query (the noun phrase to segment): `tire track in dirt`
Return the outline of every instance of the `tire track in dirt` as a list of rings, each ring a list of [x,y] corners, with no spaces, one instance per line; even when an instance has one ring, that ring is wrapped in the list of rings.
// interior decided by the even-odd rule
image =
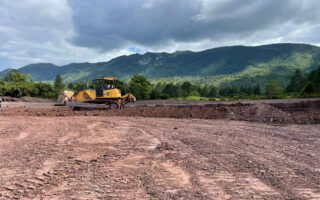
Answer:
[[[206,166],[196,170],[195,169],[189,170],[193,172],[193,179],[199,179],[193,182],[192,188],[196,188],[202,185],[205,188],[210,188],[206,191],[215,199],[226,199],[232,196],[224,192],[226,185],[231,185],[229,184],[237,185],[239,191],[247,191],[243,196],[252,196],[263,198],[257,194],[256,194],[255,190],[258,190],[258,193],[262,193],[265,196],[272,196],[277,195],[279,198],[279,194],[272,189],[267,186],[257,179],[253,178],[250,174],[242,174],[240,175],[248,178],[240,181],[238,177],[235,177],[229,169],[224,166],[222,166],[223,162],[215,160],[215,163],[206,163],[205,165],[214,165],[215,171],[214,173],[208,173]],[[201,158],[201,154],[199,155],[197,151],[190,149],[190,144],[186,145],[186,149],[182,149],[183,153],[189,152],[188,158],[189,157]],[[153,135],[161,135],[158,130],[156,131],[152,131]],[[253,184],[246,180],[252,180]],[[179,146],[181,147],[181,143]],[[195,166],[198,164],[194,164]]]
[[[271,186],[266,186],[264,182],[265,182],[265,179],[262,183],[260,179],[262,178],[258,173],[258,176],[257,177],[255,173],[250,173],[250,174],[245,176],[249,177],[244,179],[247,180],[251,180],[254,184],[251,186],[254,190],[258,190],[258,193],[262,193],[265,195],[267,194],[278,195],[279,198],[279,193],[273,189],[271,189],[275,187],[276,186],[271,183],[267,181],[266,183]],[[291,170],[289,166],[294,162],[290,163],[289,161],[288,167],[284,166],[277,166],[277,168],[274,164],[272,168],[271,166],[271,170],[274,166],[277,170],[278,168],[278,174],[280,173],[284,174],[287,179],[290,177],[295,178],[293,177],[298,177],[293,173],[292,172],[290,176],[288,173],[288,171],[292,171]],[[278,156],[269,158],[268,155],[263,155],[263,152],[261,152],[261,154],[252,153],[252,156],[250,157],[265,157],[269,159],[265,160],[263,160],[261,161],[268,162],[272,160],[286,159],[283,156],[282,158]],[[251,155],[250,154],[250,152],[255,152],[255,151],[259,152],[258,149],[259,148],[243,151],[243,149],[241,153],[241,148],[234,146],[231,147],[236,151],[240,151],[239,154],[243,153]],[[296,194],[295,195],[295,190],[291,190],[292,192],[292,194],[291,195],[295,197],[293,198],[298,198],[298,196],[301,196],[301,198],[305,198],[307,196]],[[225,162],[227,161],[219,159],[221,160],[217,163],[226,163],[225,166],[231,166],[235,163],[227,163]],[[293,183],[297,180],[295,180],[294,179],[289,182],[291,188],[292,183]],[[278,188],[276,187],[275,189],[281,191],[279,192],[283,191],[284,188]],[[187,147],[192,147],[192,145],[191,143],[187,143]],[[287,195],[288,190],[290,188],[285,189],[285,195]],[[226,174],[223,174],[223,177],[231,177]],[[209,180],[215,180],[218,178],[216,177],[212,178]],[[253,185],[260,185],[259,188],[261,189],[256,189],[258,188]],[[274,154],[278,154],[280,152],[273,152]],[[263,186],[265,191],[261,190],[262,186]],[[247,188],[243,191],[249,191],[249,189]],[[302,183],[304,181],[300,179],[300,183]],[[208,180],[204,180],[203,182],[208,182]],[[199,128],[197,131],[198,135],[199,133]],[[173,138],[173,139],[177,140],[179,138]],[[316,187],[315,183],[312,187]],[[199,148],[197,145],[196,152],[198,148],[199,150]],[[208,177],[208,174],[206,174],[205,177]],[[318,195],[315,193],[314,193],[316,197]],[[262,170],[263,173],[266,173],[264,172],[266,171]],[[270,196],[273,198],[276,196]],[[195,156],[191,156],[189,157],[193,157]],[[314,191],[316,192],[316,190],[312,190]],[[271,153],[269,156],[272,155]],[[158,126],[161,127],[161,125]],[[220,157],[222,156],[220,155],[219,155]],[[300,166],[302,165],[300,164],[299,164]],[[255,145],[250,145],[253,146]],[[185,152],[187,151],[182,151]]]
[[[24,198],[29,199],[65,199],[69,198],[80,199],[218,199],[317,199],[320,193],[317,183],[320,179],[319,142],[320,125],[303,125],[277,126],[266,124],[219,120],[131,118],[125,117],[100,117],[84,116],[82,117],[23,117],[19,118],[7,117],[0,120],[0,174],[0,199]],[[19,134],[25,135],[18,141]]]
[[[168,197],[172,197],[181,195],[183,196],[187,196],[188,191],[191,187],[189,181],[189,174],[182,168],[173,162],[153,153],[157,147],[161,144],[158,138],[151,135],[139,127],[135,127],[135,123],[131,123],[131,127],[125,135],[122,136],[126,139],[119,142],[121,143],[126,143],[120,146],[131,147],[130,153],[124,158],[114,163],[114,166],[124,168],[129,171],[134,170],[134,174],[138,175],[137,179],[140,184],[144,186],[142,192],[148,195],[152,198],[162,198],[163,196]],[[127,172],[122,172],[123,174],[127,174]]]
[[[252,161],[254,165],[261,163],[266,164],[271,163],[274,165],[268,168],[271,169],[276,169],[278,175],[274,177],[280,177],[279,172],[280,174],[282,173],[286,179],[290,178],[294,178],[292,179],[299,177],[292,172],[291,168],[286,166],[287,165],[281,166],[279,168],[279,163],[277,163],[271,161],[273,160],[277,160],[282,159],[286,160],[286,158],[280,155],[273,157],[273,155],[271,152],[268,156],[268,152],[267,149],[263,148],[263,152],[259,155],[259,148],[255,148],[257,146],[252,144],[248,145],[247,143],[248,146],[253,147],[253,149],[244,150],[246,149],[242,147],[239,148],[231,144],[233,150],[234,148],[238,155],[246,155],[247,158],[253,157],[257,157],[260,159],[256,159]],[[302,180],[291,180],[292,183],[299,182],[297,183],[301,184],[304,182]],[[250,167],[252,160],[248,159],[246,159],[250,162],[247,165],[249,168],[254,169],[252,166]],[[257,172],[254,172],[255,177],[256,176],[261,179],[261,175],[258,170],[258,174],[255,174]],[[269,183],[270,185],[274,187],[273,183]],[[295,193],[295,189],[290,192]],[[282,192],[284,188],[280,188]],[[288,192],[289,191],[287,187],[286,192]],[[285,183],[280,186],[285,186]],[[279,151],[275,153],[279,154]],[[261,170],[264,172],[265,174],[265,170]],[[293,162],[288,165],[290,166]],[[240,145],[243,146],[247,146],[245,145]],[[290,172],[291,170],[291,173],[287,173]],[[248,135],[245,136],[248,137]],[[237,167],[237,162],[236,165]],[[291,194],[294,195],[296,194]]]

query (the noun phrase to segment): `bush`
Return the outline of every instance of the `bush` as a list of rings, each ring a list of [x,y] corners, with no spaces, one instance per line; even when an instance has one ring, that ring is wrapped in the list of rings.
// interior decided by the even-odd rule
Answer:
[[[265,88],[265,92],[267,96],[271,99],[273,98],[277,98],[282,92],[282,88],[280,87],[278,82],[274,81],[271,82],[267,84],[266,84]]]
[[[196,96],[188,96],[184,98],[182,98],[186,100],[193,101],[205,100],[205,101],[209,100],[209,98]]]
[[[200,95],[198,91],[191,91],[189,95],[190,96],[195,96],[199,97]]]
[[[213,97],[209,98],[209,101],[220,101],[221,99],[217,97],[211,98]]]
[[[170,97],[170,96],[166,94],[162,94],[161,99],[169,99]]]
[[[315,84],[309,81],[307,83],[302,89],[300,93],[300,96],[303,96],[310,97],[315,94],[317,93],[317,88]]]

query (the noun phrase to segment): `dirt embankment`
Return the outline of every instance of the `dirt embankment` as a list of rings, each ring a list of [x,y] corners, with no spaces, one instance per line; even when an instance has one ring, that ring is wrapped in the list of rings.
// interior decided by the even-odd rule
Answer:
[[[5,96],[1,97],[2,99],[2,101],[7,102],[29,102],[46,103],[52,103],[56,101],[55,99],[49,99],[33,97],[29,97],[27,96],[19,98]]]
[[[320,123],[320,100],[316,101],[310,101],[295,103],[246,103],[224,104],[191,105],[171,106],[164,106],[160,105],[152,106],[138,106],[131,108],[127,108],[119,110],[82,110],[76,111],[66,107],[37,108],[35,107],[32,108],[28,107],[4,108],[3,115],[8,116],[16,115],[21,116],[135,116],[144,117],[167,118],[189,118],[212,119],[222,119],[237,120],[257,122],[275,123],[282,124],[313,124]]]

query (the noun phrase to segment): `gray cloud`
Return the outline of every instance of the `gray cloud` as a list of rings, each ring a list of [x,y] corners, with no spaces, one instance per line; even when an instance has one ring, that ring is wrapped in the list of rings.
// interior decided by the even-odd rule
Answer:
[[[299,29],[305,24],[309,24],[309,27],[303,27],[309,30],[315,23],[319,24],[320,9],[320,2],[316,0],[308,0],[304,1],[296,0],[254,0],[174,0],[137,0],[133,1],[129,0],[111,0],[107,1],[101,0],[97,0],[93,5],[83,1],[71,0],[69,2],[74,11],[73,17],[75,30],[76,34],[72,41],[76,45],[99,48],[107,51],[111,49],[124,47],[130,44],[142,45],[152,49],[158,46],[170,45],[173,42],[194,42],[204,40],[208,40],[212,42],[227,43],[231,41],[245,41],[255,38],[257,43],[278,38],[282,41],[286,40],[286,35]],[[257,37],[260,33],[262,37]],[[295,38],[290,38],[293,42]]]
[[[81,0],[0,0],[0,70],[9,67],[20,67],[27,64],[38,62],[51,62],[57,64],[66,64],[72,62],[91,62],[106,61],[116,56],[138,52],[153,51],[200,50],[227,45],[255,45],[280,42],[291,42],[308,43],[320,45],[320,38],[318,34],[320,30],[320,0],[182,0],[97,0],[93,1]]]
[[[136,43],[146,45],[150,45],[168,40],[179,35],[183,36],[183,32],[189,32],[190,28],[188,24],[192,16],[196,14],[200,7],[199,1],[195,0],[173,1],[168,0],[154,1],[137,0],[133,1],[128,0],[126,1],[111,0],[107,1],[101,0],[97,0],[94,5],[85,2],[79,3],[79,1],[69,1],[74,11],[74,25],[76,34],[73,40],[75,44],[80,45],[98,47],[108,50],[132,43]]]
[[[0,4],[0,67],[5,67],[20,66],[27,63],[51,61],[60,55],[62,51],[56,47],[62,47],[66,37],[72,33],[72,29],[69,28],[72,24],[71,11],[67,3],[63,0],[50,0],[46,1],[38,0],[34,0],[30,1],[26,0],[17,1],[7,0],[1,0]],[[64,59],[62,55],[61,60]]]

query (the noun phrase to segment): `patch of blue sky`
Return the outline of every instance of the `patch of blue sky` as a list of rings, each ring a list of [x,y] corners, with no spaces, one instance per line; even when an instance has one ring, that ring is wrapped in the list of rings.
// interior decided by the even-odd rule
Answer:
[[[131,48],[130,46],[128,50],[131,52],[138,53],[138,54],[142,54],[146,52],[146,50],[144,49],[132,46]]]

